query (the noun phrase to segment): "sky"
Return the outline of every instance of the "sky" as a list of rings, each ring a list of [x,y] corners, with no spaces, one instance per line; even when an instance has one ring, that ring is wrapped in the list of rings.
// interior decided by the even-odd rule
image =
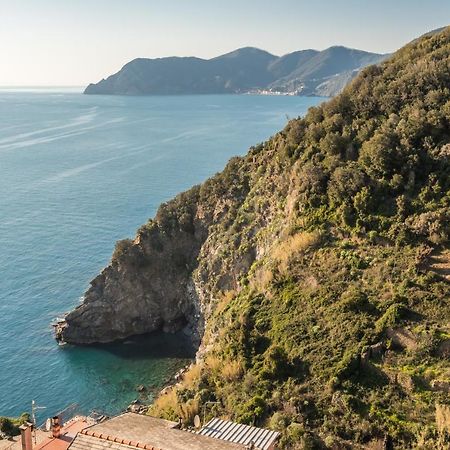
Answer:
[[[127,62],[137,57],[192,56],[210,58],[244,46],[254,46],[279,55],[306,48],[323,49],[333,45],[341,45],[381,53],[392,52],[420,34],[450,24],[450,0],[191,0],[0,0],[0,86],[83,86],[116,72]]]

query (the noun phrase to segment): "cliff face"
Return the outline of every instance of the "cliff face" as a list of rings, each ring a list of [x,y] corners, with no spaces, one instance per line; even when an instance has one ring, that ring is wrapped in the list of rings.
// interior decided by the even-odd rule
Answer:
[[[155,218],[139,229],[133,241],[122,241],[118,243],[110,264],[91,284],[84,296],[83,303],[66,316],[66,321],[57,328],[57,338],[67,343],[86,344],[111,341],[156,330],[176,331],[183,328],[199,344],[203,331],[203,323],[221,292],[240,287],[240,277],[246,273],[256,258],[263,254],[266,247],[279,232],[276,228],[267,233],[267,227],[274,224],[275,217],[283,217],[286,212],[280,203],[288,190],[289,176],[282,174],[286,161],[273,167],[266,174],[264,167],[273,158],[277,158],[275,149],[285,141],[281,134],[265,147],[252,148],[246,158],[233,158],[223,172],[160,207]],[[268,233],[263,241],[256,237]],[[255,212],[255,200],[259,203]]]
[[[134,241],[123,240],[118,243],[110,265],[91,282],[91,286],[85,294],[83,303],[66,317],[66,322],[59,331],[59,337],[69,343],[88,344],[98,342],[109,342],[129,336],[158,330],[175,331],[190,325],[194,340],[201,334],[200,313],[197,309],[199,304],[196,292],[193,286],[191,274],[197,265],[197,259],[201,246],[207,236],[207,229],[203,220],[196,215],[194,210],[186,223],[179,227],[162,221],[162,208],[156,220],[141,228]],[[194,201],[198,190],[193,190],[190,200]]]
[[[195,331],[201,327],[197,322],[199,315],[195,309],[198,302],[195,291],[192,287],[187,266],[195,264],[200,245],[200,236],[185,235],[185,233],[172,234],[170,240],[158,235],[159,243],[164,249],[156,249],[139,236],[123,255],[119,256],[93,280],[89,289],[85,294],[83,303],[66,317],[67,326],[62,333],[62,340],[73,343],[87,344],[97,342],[107,342],[160,329],[167,331],[175,331],[188,324],[193,325]]]
[[[82,303],[58,328],[59,338],[72,343],[104,342],[161,328],[171,330],[186,328],[200,346],[198,362],[189,376],[153,405],[152,413],[173,420],[182,415],[188,423],[208,402],[215,401],[216,413],[244,423],[263,424],[282,431],[282,448],[378,448],[387,433],[398,448],[445,448],[450,442],[448,386],[450,381],[449,343],[450,285],[447,281],[450,235],[450,28],[415,41],[379,66],[367,67],[339,96],[309,111],[306,117],[290,121],[285,128],[263,144],[251,148],[245,157],[232,159],[221,173],[160,207],[155,219],[140,228],[134,241],[119,241],[109,267],[93,282]]]

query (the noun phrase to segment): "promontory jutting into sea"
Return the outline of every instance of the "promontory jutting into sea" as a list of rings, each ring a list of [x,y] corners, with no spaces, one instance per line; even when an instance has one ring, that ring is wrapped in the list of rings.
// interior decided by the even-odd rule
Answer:
[[[348,1],[311,4],[290,0],[275,2],[182,2],[102,1],[64,3],[48,0],[36,4],[0,1],[5,19],[0,38],[8,49],[0,79],[0,133],[0,450],[90,450],[109,449],[208,450],[450,450],[450,27],[441,21],[450,15],[450,3],[436,0],[420,5],[403,0],[356,5]]]
[[[112,414],[118,412],[137,397],[137,386],[144,385],[156,390],[194,355],[190,349],[183,350],[178,341],[170,336],[126,341],[126,345],[103,348],[59,348],[55,346],[50,323],[76,305],[93,277],[109,262],[116,240],[134,235],[138,227],[155,214],[159,204],[220,170],[233,155],[242,154],[256,141],[262,141],[278,130],[286,120],[286,114],[293,117],[320,102],[323,98],[242,96],[154,97],[101,97],[83,96],[81,92],[56,89],[44,90],[1,90],[0,122],[4,131],[0,144],[0,168],[1,204],[0,237],[2,250],[0,258],[4,276],[0,278],[1,313],[0,318],[0,361],[8,361],[9,371],[0,370],[0,402],[3,414],[16,415],[29,409],[30,399],[35,397],[50,410],[56,412],[75,402],[83,410],[100,409]],[[24,385],[20,375],[23,371],[38,375]],[[27,333],[17,333],[17,329],[28,329]],[[46,411],[41,411],[39,417],[45,418]],[[27,358],[18,357],[31,352]]]

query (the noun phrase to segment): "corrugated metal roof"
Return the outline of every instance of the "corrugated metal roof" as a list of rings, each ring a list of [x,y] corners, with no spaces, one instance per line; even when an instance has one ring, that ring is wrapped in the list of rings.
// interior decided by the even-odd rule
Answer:
[[[257,449],[264,450],[268,450],[272,444],[276,441],[280,433],[270,430],[264,429],[242,424],[239,424],[229,421],[216,418],[206,424],[198,433],[202,435],[224,440],[235,443],[246,445],[253,443]]]

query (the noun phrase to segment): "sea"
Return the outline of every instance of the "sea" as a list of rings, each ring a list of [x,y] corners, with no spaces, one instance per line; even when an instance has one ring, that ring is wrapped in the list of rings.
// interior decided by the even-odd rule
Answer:
[[[200,183],[222,169],[230,157],[245,154],[249,147],[265,140],[283,127],[288,119],[303,115],[308,108],[325,100],[318,97],[231,95],[127,97],[82,95],[82,88],[0,88],[0,416],[15,416],[30,410],[32,400],[36,402],[38,422],[62,411],[118,413],[140,395],[147,402],[176,371],[192,359],[195,351],[180,336],[157,333],[128,339],[120,343],[88,347],[58,346],[53,337],[51,322],[79,304],[90,281],[109,263],[116,240],[134,236],[136,229],[154,215],[159,205],[191,186]],[[144,395],[137,392],[140,385],[147,387]]]

